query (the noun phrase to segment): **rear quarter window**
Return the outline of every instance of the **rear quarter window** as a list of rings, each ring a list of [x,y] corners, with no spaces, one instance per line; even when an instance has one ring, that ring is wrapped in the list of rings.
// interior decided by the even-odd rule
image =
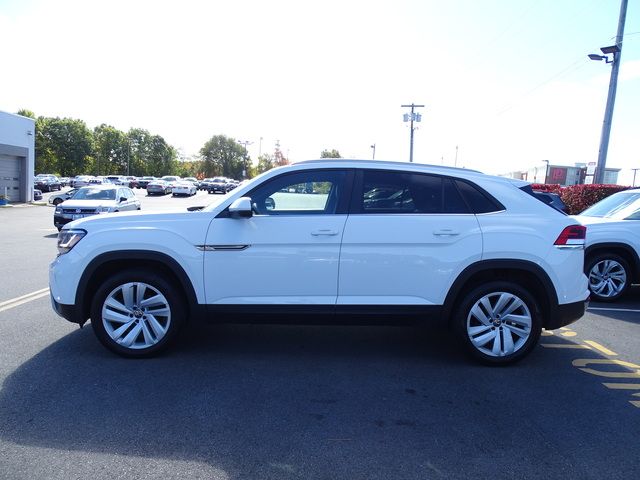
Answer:
[[[468,205],[472,212],[476,214],[487,213],[505,210],[504,206],[479,187],[463,180],[455,180],[455,184],[467,205]]]

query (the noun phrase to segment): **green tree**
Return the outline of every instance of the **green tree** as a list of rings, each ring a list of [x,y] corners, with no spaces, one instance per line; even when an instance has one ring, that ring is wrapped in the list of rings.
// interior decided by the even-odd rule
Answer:
[[[251,163],[249,158],[245,158],[245,151],[244,147],[231,138],[224,135],[216,135],[207,141],[200,151],[201,156],[203,160],[202,167],[205,176],[211,177],[220,175],[238,179],[242,177],[242,173]]]
[[[273,155],[268,154],[264,153],[258,157],[258,164],[256,168],[256,173],[259,174],[268,171],[276,166],[275,159]]]
[[[150,148],[148,160],[148,165],[157,176],[169,175],[174,174],[177,169],[177,154],[176,149],[167,143],[164,138],[158,135],[153,135],[150,139]]]
[[[51,118],[39,117],[36,121],[36,148],[35,169],[37,173],[49,172],[67,176],[85,173],[90,162],[93,148],[93,134],[82,120],[67,118]]]
[[[174,173],[179,176],[184,177],[198,177],[202,171],[202,161],[178,161]]]
[[[128,153],[128,139],[124,132],[106,124],[102,124],[94,129],[93,135],[94,137],[94,167],[91,171],[97,175],[107,175],[112,174],[123,175],[127,173]]]
[[[320,158],[342,158],[338,150],[335,149],[329,150],[326,149],[321,152]]]
[[[26,117],[31,118],[35,120],[36,118],[35,114],[31,110],[25,109],[21,109],[15,114],[20,115]]]

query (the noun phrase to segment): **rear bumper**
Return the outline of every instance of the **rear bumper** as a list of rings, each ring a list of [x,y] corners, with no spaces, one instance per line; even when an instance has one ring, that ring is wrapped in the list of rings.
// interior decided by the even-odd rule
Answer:
[[[584,315],[589,303],[589,298],[582,301],[566,304],[562,304],[558,306],[555,312],[548,320],[544,328],[548,330],[554,330],[570,324],[578,320]]]

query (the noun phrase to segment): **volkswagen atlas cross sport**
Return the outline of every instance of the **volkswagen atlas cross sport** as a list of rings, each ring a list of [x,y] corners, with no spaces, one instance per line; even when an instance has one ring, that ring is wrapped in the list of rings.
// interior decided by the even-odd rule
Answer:
[[[83,325],[89,318],[98,340],[111,351],[130,357],[152,356],[168,348],[189,318],[215,321],[286,322],[398,323],[444,319],[471,355],[488,364],[506,364],[523,358],[536,344],[543,329],[557,329],[583,316],[589,292],[583,266],[585,227],[527,193],[528,183],[467,170],[407,163],[343,160],[315,160],[272,169],[199,210],[177,212],[127,213],[91,217],[66,224],[58,238],[59,255],[50,266],[50,286],[53,309],[67,320]],[[220,275],[233,270],[242,275]]]

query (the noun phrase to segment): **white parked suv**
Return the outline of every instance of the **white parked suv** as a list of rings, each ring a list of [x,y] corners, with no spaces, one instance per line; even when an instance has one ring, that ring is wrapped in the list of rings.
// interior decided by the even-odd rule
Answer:
[[[590,232],[587,237],[585,259],[585,272],[588,276],[591,295],[594,300],[609,302],[619,299],[632,283],[640,283],[640,189],[630,189],[612,195],[591,206],[574,219],[587,226]]]
[[[557,329],[583,316],[589,292],[583,269],[585,227],[533,197],[526,182],[485,175],[474,171],[407,163],[340,159],[311,161],[270,170],[198,211],[138,213],[91,217],[65,225],[58,238],[59,255],[49,268],[52,305],[58,314],[82,326],[89,318],[99,340],[112,351],[128,357],[150,356],[168,347],[189,318],[217,321],[298,321],[396,323],[442,319],[451,324],[465,348],[479,360],[492,364],[509,363],[523,358],[537,343],[542,328]]]

